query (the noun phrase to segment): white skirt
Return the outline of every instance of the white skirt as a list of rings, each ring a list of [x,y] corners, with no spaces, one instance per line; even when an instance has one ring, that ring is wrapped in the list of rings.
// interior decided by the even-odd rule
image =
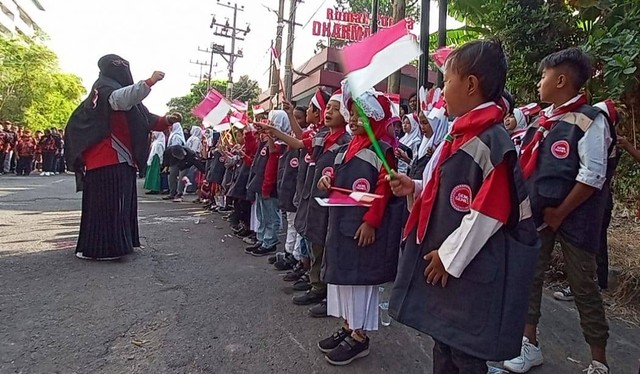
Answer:
[[[345,319],[352,330],[362,329],[366,331],[377,331],[379,318],[379,286],[365,286],[335,285],[329,284],[327,298],[327,311],[328,315]]]

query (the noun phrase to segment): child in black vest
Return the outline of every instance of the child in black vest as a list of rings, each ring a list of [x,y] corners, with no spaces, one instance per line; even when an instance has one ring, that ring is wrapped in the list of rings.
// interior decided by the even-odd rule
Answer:
[[[369,339],[366,331],[377,331],[378,325],[379,285],[395,280],[401,229],[401,219],[403,208],[400,199],[393,197],[389,185],[384,178],[388,175],[376,153],[351,100],[347,100],[344,105],[351,108],[349,124],[353,137],[350,143],[339,148],[332,168],[326,169],[317,186],[324,191],[330,191],[333,187],[364,193],[371,193],[381,196],[373,201],[369,207],[360,205],[341,207],[329,207],[329,217],[324,259],[323,278],[328,285],[327,305],[329,315],[344,319],[344,326],[334,334],[318,343],[319,349],[325,353],[327,361],[334,365],[346,365],[369,354]],[[381,139],[391,130],[395,118],[391,113],[391,101],[380,93],[369,91],[360,96],[358,100],[368,117],[377,139]],[[395,167],[395,160],[392,146],[381,141],[380,145],[390,166]]]
[[[591,348],[592,362],[587,370],[589,374],[601,374],[608,373],[605,347],[608,339],[608,327],[601,296],[595,279],[596,265],[596,254],[599,250],[600,234],[605,211],[608,187],[605,183],[607,171],[607,159],[612,147],[611,134],[615,134],[599,110],[587,104],[587,98],[579,92],[592,75],[592,66],[589,58],[580,48],[570,48],[552,54],[543,59],[540,66],[542,77],[538,85],[541,102],[553,104],[543,111],[537,123],[533,124],[524,139],[521,158],[521,163],[529,191],[534,219],[542,240],[542,249],[530,298],[527,320],[520,356],[503,363],[507,369],[520,373],[527,372],[531,367],[543,364],[543,357],[538,343],[536,330],[539,320],[544,274],[548,267],[554,245],[557,240],[561,244],[567,276],[580,317],[585,339]]]
[[[310,155],[314,166],[308,170],[304,186],[310,186],[307,194],[302,196],[303,201],[306,200],[308,205],[307,220],[303,234],[311,243],[311,254],[312,262],[309,277],[312,288],[304,294],[294,297],[293,302],[297,305],[308,305],[321,303],[326,297],[326,285],[320,278],[327,226],[328,214],[328,209],[319,205],[313,198],[323,194],[317,190],[317,182],[323,174],[324,169],[332,166],[336,151],[338,147],[347,143],[351,139],[346,131],[345,112],[341,108],[342,92],[336,92],[328,101],[324,115],[324,128],[319,130],[314,136],[300,140],[292,137],[271,127],[270,134],[283,141],[293,148],[306,148]],[[326,316],[326,304],[320,304],[324,311]]]
[[[532,280],[535,260],[538,254],[539,244],[528,206],[526,191],[522,181],[514,147],[503,124],[504,109],[496,104],[500,99],[505,85],[507,65],[505,56],[499,42],[480,40],[466,44],[451,53],[445,64],[444,81],[444,95],[449,115],[456,117],[446,138],[435,151],[426,169],[422,180],[412,180],[404,175],[398,175],[390,181],[393,192],[399,196],[415,195],[416,199],[405,228],[406,246],[399,260],[398,274],[392,291],[389,310],[394,319],[430,335],[434,339],[433,362],[435,374],[487,374],[486,361],[502,360],[519,351],[521,342],[520,329],[524,326],[527,304],[527,294]]]

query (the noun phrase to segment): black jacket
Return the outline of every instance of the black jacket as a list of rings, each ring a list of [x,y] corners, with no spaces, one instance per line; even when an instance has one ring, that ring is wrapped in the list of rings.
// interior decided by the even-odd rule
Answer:
[[[194,165],[200,172],[204,173],[206,169],[204,165],[198,157],[194,151],[186,147],[179,145],[174,145],[166,149],[163,156],[163,167],[178,166],[180,170],[184,170],[189,168]],[[185,150],[186,154],[185,158],[181,160],[175,158],[172,154],[172,148],[181,148]]]

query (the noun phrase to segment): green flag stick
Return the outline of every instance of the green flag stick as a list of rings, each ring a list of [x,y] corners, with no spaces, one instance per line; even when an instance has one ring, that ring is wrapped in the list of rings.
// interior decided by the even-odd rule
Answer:
[[[368,118],[365,114],[358,101],[354,99],[354,103],[356,104],[357,113],[362,121],[366,132],[372,144],[377,155],[382,162],[384,167],[392,180],[395,176],[393,171],[388,163],[386,158],[373,131]]]

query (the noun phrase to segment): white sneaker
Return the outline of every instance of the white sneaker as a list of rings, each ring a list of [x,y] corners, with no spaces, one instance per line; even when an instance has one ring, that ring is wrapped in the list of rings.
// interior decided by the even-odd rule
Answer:
[[[605,365],[597,361],[593,360],[592,362],[587,369],[586,369],[582,371],[587,373],[585,374],[608,374],[609,372],[609,368]]]
[[[42,172],[41,171],[40,176],[46,176],[46,172]]]
[[[543,363],[543,357],[540,348],[528,342],[530,341],[524,336],[521,349],[521,355],[513,359],[506,361],[504,361],[503,366],[511,372],[520,373],[527,373],[532,367],[542,365]]]
[[[93,258],[84,256],[82,252],[76,252],[75,255],[77,258],[85,260],[93,260]]]

